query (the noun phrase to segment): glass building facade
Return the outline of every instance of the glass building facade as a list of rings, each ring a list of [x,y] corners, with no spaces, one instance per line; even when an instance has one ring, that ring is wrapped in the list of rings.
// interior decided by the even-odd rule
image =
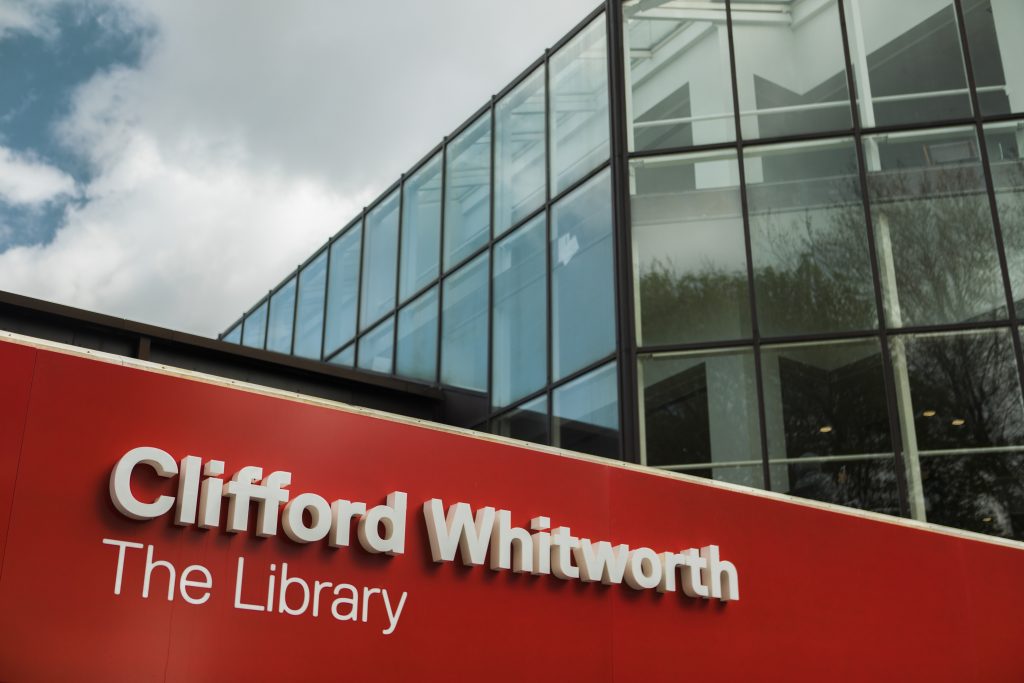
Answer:
[[[1024,45],[1024,4],[1018,0],[630,0],[609,0],[427,156],[223,335],[226,341],[438,385],[483,404],[486,419],[470,426],[526,440],[834,503],[1024,540],[1024,407],[1020,321],[1024,290]]]

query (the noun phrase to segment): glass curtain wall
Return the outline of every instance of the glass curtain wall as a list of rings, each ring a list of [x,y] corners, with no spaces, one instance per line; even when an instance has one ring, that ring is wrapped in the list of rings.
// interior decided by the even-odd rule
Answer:
[[[1017,35],[1024,27],[1024,3],[995,0],[807,0],[760,3],[676,0],[624,1],[622,11],[629,185],[641,453],[648,465],[785,492],[793,495],[1024,539],[1024,409],[1018,300],[1024,300],[1024,106],[1018,101],[1024,58]]]
[[[427,156],[299,270],[299,274],[230,329],[223,340],[434,384],[466,392],[483,407],[493,432],[620,458],[618,383],[615,300],[616,290],[610,171],[609,26],[602,7],[581,24]],[[590,391],[601,391],[598,403],[586,403]]]

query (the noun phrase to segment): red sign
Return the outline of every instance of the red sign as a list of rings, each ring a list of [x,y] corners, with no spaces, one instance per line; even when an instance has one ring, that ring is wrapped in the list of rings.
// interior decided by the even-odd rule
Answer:
[[[0,681],[437,680],[621,681],[689,679],[751,681],[1023,681],[1024,544],[975,537],[715,484],[433,427],[350,408],[164,371],[125,359],[89,358],[66,350],[2,341],[0,364]],[[131,496],[117,498],[111,478],[119,462],[134,450],[138,465],[122,467]],[[537,534],[549,534],[551,554],[536,550],[528,567],[520,544],[540,545]],[[558,545],[571,536],[577,549],[558,560]],[[501,534],[521,539],[498,553]],[[677,586],[656,585],[671,572]],[[721,583],[711,592],[710,566]]]

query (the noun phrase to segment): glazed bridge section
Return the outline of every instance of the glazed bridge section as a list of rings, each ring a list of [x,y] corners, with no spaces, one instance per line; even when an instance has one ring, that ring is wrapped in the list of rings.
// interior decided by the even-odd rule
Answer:
[[[880,680],[1019,681],[1024,673],[1017,651],[1024,600],[1024,552],[1020,545],[812,504],[465,433],[270,390],[227,386],[220,380],[8,335],[0,349],[0,680],[305,680],[343,676],[352,680],[569,680],[630,681],[684,674],[722,680]],[[232,528],[231,497],[222,494],[216,524],[180,523],[175,509],[132,520],[111,499],[111,475],[122,456],[143,445],[166,453],[180,473],[185,457],[220,463],[191,481],[219,481],[239,494],[272,484],[309,510],[291,516],[300,533],[260,536],[260,499],[246,498],[247,525]],[[676,591],[603,584],[604,572],[617,572],[620,545],[697,559],[714,546],[717,572],[674,570],[695,589],[732,568],[742,587],[742,600],[705,599]],[[559,570],[593,579],[569,581],[523,567],[525,545],[516,530],[531,538],[543,532],[570,544]],[[181,478],[141,463],[126,478],[131,499],[143,505],[181,497]],[[303,540],[323,512],[334,527],[334,505],[321,511],[309,492],[328,502],[346,501],[347,544]],[[491,570],[496,539],[510,565]],[[568,538],[590,542],[590,555],[575,553]],[[196,510],[214,512],[199,488]],[[405,524],[397,553],[397,524]]]

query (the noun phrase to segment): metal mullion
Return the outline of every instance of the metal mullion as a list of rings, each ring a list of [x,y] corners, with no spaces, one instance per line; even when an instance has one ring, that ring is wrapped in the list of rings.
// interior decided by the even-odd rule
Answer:
[[[606,49],[609,108],[609,163],[612,194],[612,222],[614,253],[616,348],[613,355],[617,362],[616,377],[617,381],[619,424],[619,459],[640,464],[642,448],[639,430],[639,410],[634,302],[630,216],[629,159],[626,104],[626,84],[624,66],[623,18],[620,0],[607,0],[606,5]]]
[[[443,333],[444,275],[444,242],[447,210],[446,201],[448,180],[447,172],[448,147],[450,138],[446,136],[442,142],[441,159],[440,223],[438,234],[438,265],[436,285],[438,289],[435,367],[435,384],[440,386]]]
[[[497,242],[509,235],[546,212],[548,202],[544,202],[540,206],[533,210],[523,218],[515,222],[505,229],[498,235],[496,234],[493,241]]]
[[[396,268],[394,292],[394,305],[392,315],[394,315],[392,349],[391,374],[397,374],[398,326],[398,315],[400,296],[400,286],[402,261],[401,257],[403,242],[403,222],[405,198],[405,186],[408,175],[403,173],[400,178],[398,193],[398,231],[396,243]]]
[[[748,287],[747,289],[750,309],[756,392],[758,404],[759,430],[761,449],[763,484],[765,490],[771,490],[771,480],[767,436],[767,431],[761,344],[754,278],[753,260],[744,159],[744,149],[738,91],[738,83],[732,15],[731,0],[726,0],[728,46],[733,100],[739,189],[742,216]]]
[[[491,411],[489,419],[495,420],[507,415],[516,410],[521,409],[524,405],[544,396],[548,393],[548,387],[546,386],[527,394],[523,397],[517,399],[506,406],[501,406],[499,409]]]
[[[270,300],[274,290],[269,290],[264,300],[266,304],[266,308],[264,320],[264,341],[261,347],[262,350],[266,350],[268,338],[269,329],[270,307],[271,309]]]
[[[546,359],[546,385],[543,391],[547,394],[546,407],[547,430],[546,439],[548,444],[553,443],[553,406],[551,385],[553,377],[552,299],[551,218],[551,208],[553,204],[551,168],[551,141],[552,115],[550,103],[550,51],[546,50],[544,55],[545,81],[545,112],[544,116],[545,136],[545,189],[546,201],[543,208],[545,217],[545,271],[546,305],[545,309],[546,323],[545,337]]]
[[[447,269],[445,276],[446,277],[459,270],[482,254],[488,251],[492,240],[489,240],[464,257]]]
[[[488,295],[487,326],[487,353],[485,386],[486,390],[487,410],[488,415],[492,411],[493,401],[493,351],[494,343],[493,330],[494,320],[493,311],[494,299],[493,266],[494,246],[496,241],[495,202],[496,189],[495,184],[497,157],[496,159],[497,135],[496,106],[497,96],[492,96],[491,102],[490,133],[489,202],[489,238],[486,247],[488,255],[487,278]],[[547,51],[543,58],[546,65]]]
[[[985,131],[977,90],[962,4],[962,0],[954,0],[955,7],[973,110],[975,115],[976,134],[978,138],[979,151],[989,202],[1006,301],[1008,318],[1011,326],[1010,331],[1018,368],[1018,379],[1024,389],[1024,372],[1021,337],[1006,253],[990,161],[986,142]]]
[[[962,118],[957,119],[915,123],[894,124],[863,129],[858,122],[854,128],[758,139],[744,141],[744,147],[750,147],[848,137],[852,134],[873,135],[882,135],[909,132],[922,132],[939,129],[972,126],[976,122],[974,118]],[[729,150],[737,146],[734,141],[709,143],[687,146],[628,152],[629,159],[655,158],[724,150]],[[983,117],[986,122],[1024,121],[1024,113]],[[859,111],[854,100],[854,115],[859,121]],[[848,70],[848,80],[854,77]]]
[[[910,517],[909,487],[907,483],[903,449],[902,428],[899,418],[899,406],[896,391],[894,370],[889,342],[874,229],[870,202],[866,163],[863,145],[863,133],[846,18],[844,0],[838,0],[837,4],[847,75],[847,82],[852,104],[855,152],[857,158],[859,181],[867,238],[878,325],[877,336],[880,342],[883,367],[883,378],[889,422],[901,516]]]
[[[988,115],[981,114],[981,119],[987,123],[1018,122],[1024,120],[1024,113],[1010,113],[1006,114]]]
[[[359,258],[359,264],[357,277],[356,308],[354,335],[352,341],[355,344],[353,356],[353,368],[358,367],[359,343],[361,332],[362,297],[364,262],[365,250],[367,238],[366,219],[368,212],[367,207],[364,207],[359,218],[360,233]],[[342,349],[348,344],[343,344]]]
[[[563,199],[577,190],[591,180],[602,173],[611,162],[606,159],[582,176],[550,198],[549,203],[554,204],[558,203]]]
[[[570,373],[565,376],[554,381],[550,385],[552,389],[560,388],[585,375],[606,365],[610,362],[617,360],[617,352],[612,352]]]
[[[326,361],[326,337],[329,303],[329,290],[331,271],[332,254],[331,253],[334,240],[329,240],[324,248],[326,255],[323,310],[322,316],[320,349],[318,357],[321,361]]]
[[[294,351],[297,325],[298,303],[299,298],[300,284],[301,266],[296,268],[294,277],[295,285],[293,297],[293,316],[291,330],[291,338],[289,348],[289,355],[294,355]]]

